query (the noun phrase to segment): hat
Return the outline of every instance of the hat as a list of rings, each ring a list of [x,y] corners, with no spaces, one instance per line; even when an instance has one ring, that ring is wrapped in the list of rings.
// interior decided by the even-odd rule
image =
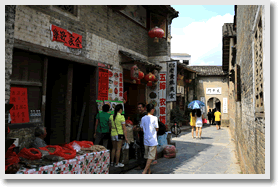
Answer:
[[[5,104],[5,112],[9,111],[14,105],[12,104]]]

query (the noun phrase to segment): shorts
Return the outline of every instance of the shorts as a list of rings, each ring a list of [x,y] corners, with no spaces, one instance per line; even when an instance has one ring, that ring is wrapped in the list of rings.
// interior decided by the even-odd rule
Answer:
[[[145,149],[145,153],[144,158],[146,159],[150,159],[154,160],[156,155],[157,146],[148,146],[144,145]]]
[[[203,123],[201,122],[197,122],[196,125],[196,127],[202,127]]]
[[[124,140],[124,135],[118,135],[114,136],[111,136],[111,141],[120,141]]]
[[[216,121],[216,125],[220,125],[220,121]]]

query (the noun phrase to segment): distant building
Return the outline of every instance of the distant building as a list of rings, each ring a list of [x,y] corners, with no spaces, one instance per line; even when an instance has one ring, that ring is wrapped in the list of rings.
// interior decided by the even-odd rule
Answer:
[[[180,64],[181,63],[188,65],[190,64],[191,60],[191,55],[190,55],[186,53],[171,53],[171,58],[175,60],[180,60]]]

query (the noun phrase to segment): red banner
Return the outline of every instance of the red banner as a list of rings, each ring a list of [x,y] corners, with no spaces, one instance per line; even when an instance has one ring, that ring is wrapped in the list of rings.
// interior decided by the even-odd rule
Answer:
[[[29,122],[29,114],[28,107],[27,92],[27,88],[13,87],[11,87],[10,92],[10,104],[12,104],[14,105],[12,109],[10,111],[11,118],[11,122],[12,124],[17,123],[25,123]]]
[[[99,68],[99,73],[98,90],[98,100],[108,100],[108,93],[109,79],[109,75],[108,70],[103,68]]]
[[[75,33],[72,33],[66,30],[61,28],[54,25],[51,26],[52,41],[54,41],[63,42],[65,46],[67,46],[73,48],[82,48],[82,35],[79,35]]]

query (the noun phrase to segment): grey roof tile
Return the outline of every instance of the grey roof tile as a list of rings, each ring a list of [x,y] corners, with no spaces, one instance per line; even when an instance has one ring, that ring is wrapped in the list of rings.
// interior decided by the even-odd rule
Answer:
[[[223,66],[187,66],[188,68],[193,70],[197,72],[198,75],[208,76],[223,75],[227,75],[223,72],[222,67]]]

